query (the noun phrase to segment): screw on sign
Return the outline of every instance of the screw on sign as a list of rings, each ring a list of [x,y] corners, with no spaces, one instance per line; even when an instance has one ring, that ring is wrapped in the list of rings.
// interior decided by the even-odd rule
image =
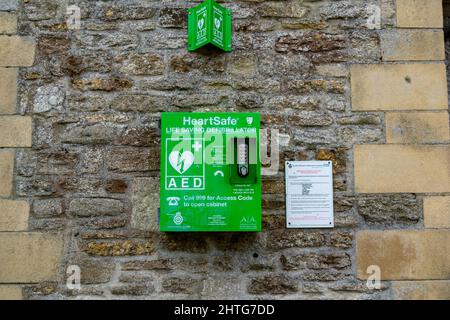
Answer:
[[[232,47],[232,17],[231,10],[224,7],[218,4],[213,0],[207,0],[195,7],[189,9],[188,24],[188,50],[193,51],[208,44],[212,44],[217,47],[225,51],[231,51]]]

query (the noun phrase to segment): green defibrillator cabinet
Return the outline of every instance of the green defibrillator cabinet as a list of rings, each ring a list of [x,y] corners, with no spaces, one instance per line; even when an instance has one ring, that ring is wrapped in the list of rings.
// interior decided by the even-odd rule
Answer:
[[[166,232],[186,232],[201,231],[216,232],[237,231],[256,232],[261,231],[261,181],[260,144],[260,113],[161,113],[161,169],[160,192],[160,230]]]

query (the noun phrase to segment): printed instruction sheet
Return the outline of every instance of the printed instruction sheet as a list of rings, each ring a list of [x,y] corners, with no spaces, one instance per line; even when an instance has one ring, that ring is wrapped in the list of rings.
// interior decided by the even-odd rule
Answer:
[[[286,161],[285,166],[286,200],[286,220],[287,228],[330,228],[334,227],[333,192],[333,186],[332,161]]]

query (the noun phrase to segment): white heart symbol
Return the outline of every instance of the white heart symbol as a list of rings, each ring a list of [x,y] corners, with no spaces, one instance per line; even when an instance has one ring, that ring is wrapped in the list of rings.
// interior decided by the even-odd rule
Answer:
[[[202,29],[204,23],[204,19],[202,17],[202,19],[198,21],[198,28],[201,29]]]
[[[169,156],[169,161],[171,165],[178,173],[182,174],[188,170],[192,165],[194,161],[194,156],[192,152],[190,151],[183,151],[185,152],[181,153],[178,151],[172,151]]]

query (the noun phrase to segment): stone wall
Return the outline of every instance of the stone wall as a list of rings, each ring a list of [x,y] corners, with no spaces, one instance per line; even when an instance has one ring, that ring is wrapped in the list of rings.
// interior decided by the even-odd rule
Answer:
[[[177,299],[188,298],[273,298],[316,299],[450,298],[450,224],[449,219],[450,173],[448,103],[441,0],[305,0],[273,1],[255,0],[221,1],[234,12],[233,53],[224,53],[208,48],[188,54],[186,39],[187,8],[200,1],[173,1],[3,0],[0,4],[0,208],[0,298],[35,299],[113,298]],[[263,178],[263,232],[259,234],[159,234],[156,213],[159,203],[159,114],[163,111],[194,111],[261,112],[263,128],[279,129],[282,137],[280,164],[287,160],[334,160],[335,228],[331,230],[286,230],[284,218],[284,172]],[[80,31],[67,30],[65,13],[69,3],[81,7],[82,21]],[[66,288],[67,266],[77,265],[81,268],[82,290]],[[367,266],[381,266],[382,287],[373,291],[366,286]]]

